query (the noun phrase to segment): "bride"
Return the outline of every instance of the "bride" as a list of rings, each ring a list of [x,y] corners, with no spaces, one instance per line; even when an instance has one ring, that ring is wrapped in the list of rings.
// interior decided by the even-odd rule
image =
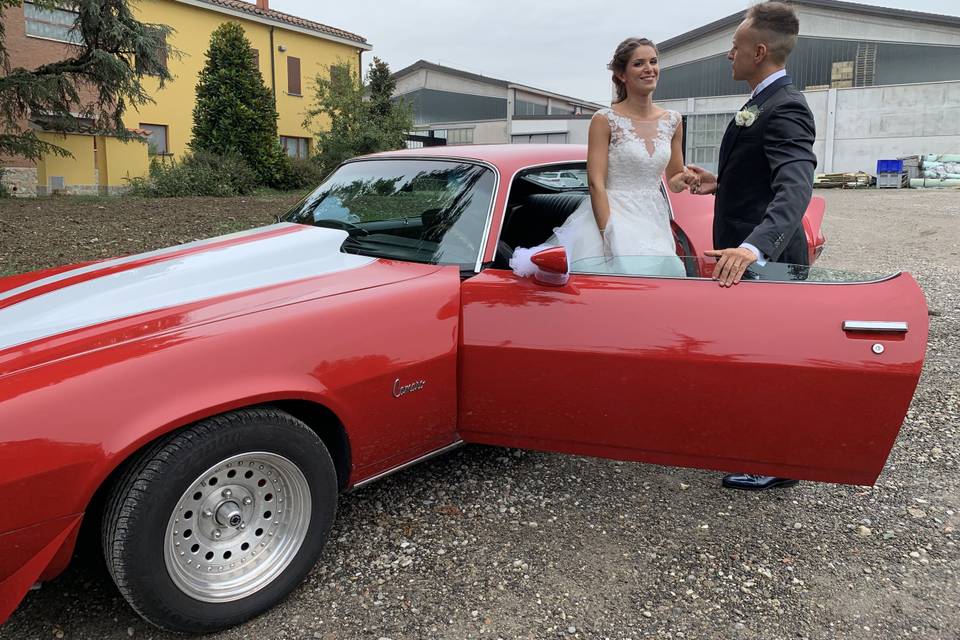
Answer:
[[[658,51],[654,43],[644,38],[629,38],[619,45],[608,67],[612,71],[617,97],[613,105],[594,114],[589,129],[587,166],[590,194],[545,243],[536,247],[515,249],[509,265],[518,276],[530,276],[538,270],[531,260],[532,255],[551,246],[563,245],[574,271],[602,271],[610,273],[684,276],[682,261],[676,255],[674,239],[671,231],[668,205],[660,189],[661,179],[665,173],[670,191],[678,193],[697,182],[696,176],[684,166],[682,151],[682,122],[680,114],[657,107],[651,99],[659,77]]]

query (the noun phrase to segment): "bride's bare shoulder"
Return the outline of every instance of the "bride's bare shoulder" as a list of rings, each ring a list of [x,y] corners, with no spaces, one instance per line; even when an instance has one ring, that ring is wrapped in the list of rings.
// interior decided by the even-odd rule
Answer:
[[[591,129],[600,128],[609,129],[611,126],[611,114],[612,110],[608,108],[604,108],[597,111],[592,115],[590,123]]]

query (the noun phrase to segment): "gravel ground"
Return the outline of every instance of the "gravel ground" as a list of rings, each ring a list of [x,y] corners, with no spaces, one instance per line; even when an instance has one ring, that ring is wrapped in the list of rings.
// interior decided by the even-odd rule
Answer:
[[[828,191],[827,250],[819,265],[868,271],[910,270],[926,291],[932,315],[928,356],[920,386],[885,470],[874,488],[810,483],[757,495],[722,490],[716,473],[473,446],[398,474],[343,498],[332,538],[311,576],[284,604],[243,626],[209,637],[219,639],[261,638],[320,639],[610,638],[615,640],[657,638],[960,638],[960,552],[957,547],[960,518],[960,384],[960,192]],[[141,621],[119,596],[92,552],[86,551],[63,576],[28,597],[0,633],[0,639],[57,638],[174,638]]]

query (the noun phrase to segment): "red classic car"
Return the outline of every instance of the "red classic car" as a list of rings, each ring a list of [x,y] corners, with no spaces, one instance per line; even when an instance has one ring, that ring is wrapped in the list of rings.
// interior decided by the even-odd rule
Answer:
[[[712,198],[668,194],[685,277],[657,276],[655,257],[621,256],[615,269],[599,268],[602,258],[569,264],[561,248],[537,256],[545,278],[518,278],[506,265],[513,248],[541,244],[583,199],[585,147],[561,145],[415,149],[364,157],[344,164],[275,225],[139,255],[0,279],[0,620],[5,620],[31,586],[64,570],[82,525],[98,527],[108,569],[126,600],[148,621],[174,631],[205,632],[240,623],[278,602],[300,583],[317,560],[334,519],[338,494],[467,442],[690,467],[751,472],[830,482],[872,484],[883,468],[917,384],[927,341],[927,313],[923,295],[911,275],[868,276],[790,265],[754,266],[740,285],[727,289],[708,278]],[[803,224],[813,260],[822,248],[823,201],[815,199]]]

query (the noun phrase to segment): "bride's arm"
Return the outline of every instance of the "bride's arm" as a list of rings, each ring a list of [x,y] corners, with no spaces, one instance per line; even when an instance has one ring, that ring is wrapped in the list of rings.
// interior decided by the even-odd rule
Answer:
[[[611,132],[609,122],[606,117],[596,116],[591,119],[588,136],[587,170],[589,188],[594,215],[599,229],[602,233],[609,219],[610,214],[609,203],[606,188],[606,182],[608,163],[608,156]]]
[[[688,180],[692,179],[683,162],[683,150],[682,146],[683,136],[683,124],[681,119],[674,133],[671,143],[671,156],[665,172],[667,179],[667,184],[670,190],[675,193],[679,193],[688,187]]]

